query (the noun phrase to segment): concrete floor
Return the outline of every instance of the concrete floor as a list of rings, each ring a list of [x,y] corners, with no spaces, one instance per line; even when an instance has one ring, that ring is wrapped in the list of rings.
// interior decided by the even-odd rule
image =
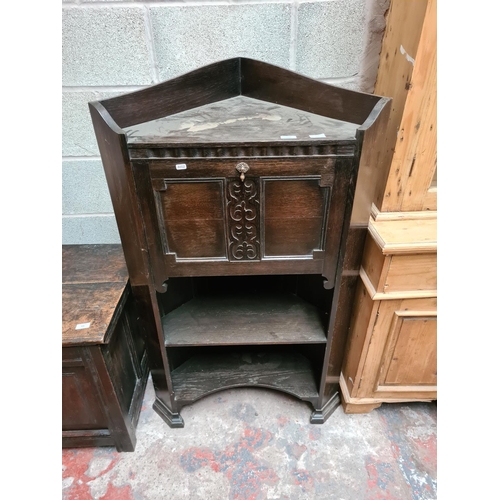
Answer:
[[[437,498],[436,469],[436,403],[386,404],[366,415],[346,415],[340,407],[324,425],[309,425],[310,410],[307,404],[281,393],[259,389],[226,390],[207,397],[181,410],[186,424],[184,429],[170,429],[152,409],[154,390],[149,379],[137,430],[137,445],[134,453],[117,453],[113,448],[63,449],[63,500],[103,499],[110,500],[202,499],[259,500],[264,499],[421,500]]]

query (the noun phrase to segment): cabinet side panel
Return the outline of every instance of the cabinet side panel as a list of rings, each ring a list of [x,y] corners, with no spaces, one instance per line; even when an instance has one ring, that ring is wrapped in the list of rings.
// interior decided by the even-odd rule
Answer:
[[[344,258],[347,252],[347,240],[350,229],[349,221],[351,218],[353,205],[354,191],[358,169],[358,164],[356,159],[342,159],[335,162],[335,171],[332,184],[330,200],[328,210],[325,246],[326,255],[323,268],[323,275],[326,279],[324,287],[329,288],[333,287],[335,280],[340,286],[340,279],[343,267]],[[337,312],[337,307],[334,303],[334,311]]]
[[[153,294],[149,257],[146,251],[148,247],[143,222],[128,154],[125,135],[119,131],[106,109],[99,103],[91,103],[89,107],[112,201],[133,294],[135,298],[139,317],[139,327],[142,334],[147,341],[148,357],[157,396],[171,408],[173,396],[169,375],[170,371],[164,348],[160,349],[162,333],[156,298]]]
[[[377,317],[378,303],[374,303],[371,299],[361,279],[359,278],[355,295],[352,316],[351,328],[349,333],[342,370],[345,381],[351,397],[356,397],[360,380],[360,375],[363,362],[363,358],[366,354],[366,350],[369,339],[371,329]]]
[[[328,380],[333,383],[337,383],[340,375],[349,329],[351,316],[359,273],[360,265],[363,253],[364,243],[366,239],[367,231],[364,226],[350,226],[346,246],[339,299],[339,304],[333,332],[333,340],[329,362],[328,375]]]
[[[334,328],[334,338],[332,345],[330,357],[329,361],[327,381],[334,384],[338,384],[349,328],[349,323],[357,285],[358,276],[342,276],[340,287],[340,292],[338,310],[337,316]]]
[[[134,297],[130,291],[127,301],[124,313],[126,316],[126,320],[129,326],[132,338],[133,347],[138,364],[140,365],[145,354],[146,346],[145,340],[140,331],[139,324],[139,316]],[[140,373],[141,378],[148,375],[144,373]],[[149,370],[147,366],[145,370]]]
[[[351,220],[351,224],[363,224],[368,225],[371,207],[371,203],[375,203],[378,207],[383,196],[390,166],[390,159],[386,153],[384,144],[387,134],[387,123],[390,115],[391,107],[391,102],[387,102],[383,107],[375,122],[364,132],[362,148],[360,153],[359,168]]]
[[[391,262],[384,286],[382,292],[386,293],[410,291],[421,291],[425,290],[437,292],[437,256],[434,252],[427,254],[397,255],[392,256]]]
[[[135,191],[133,178],[130,166],[125,136],[118,133],[110,127],[103,117],[101,113],[107,114],[101,104],[89,104],[89,107],[103,165],[117,223],[128,272],[132,286],[148,284],[149,266],[147,255],[142,249],[146,248],[146,243],[142,220]]]
[[[106,429],[108,425],[107,419],[102,410],[96,392],[91,375],[88,371],[78,349],[72,348],[63,348],[62,365],[62,427],[63,431],[72,431],[88,429]]]
[[[373,286],[375,290],[382,292],[383,288],[384,282],[381,283],[381,278],[383,271],[385,260],[391,257],[384,257],[380,248],[375,242],[370,234],[366,237],[366,244],[362,262],[362,266],[370,282]]]
[[[132,352],[133,342],[128,324],[123,315],[118,322],[108,345],[103,347],[103,356],[107,365],[108,370],[123,412],[128,413],[132,400],[138,378],[137,368],[137,363],[134,357],[135,353]]]
[[[332,350],[332,346],[336,344],[336,331],[337,319],[342,317],[339,306],[342,289],[341,284],[347,250],[348,237],[351,230],[350,221],[352,213],[355,186],[359,164],[356,158],[338,162],[333,181],[330,207],[329,207],[327,236],[325,245],[327,258],[324,263],[322,276],[326,278],[323,286],[327,289],[334,288],[333,298],[330,309],[330,316],[328,322],[328,339],[323,363],[319,394],[319,402],[322,406],[332,400],[332,393],[338,392],[338,384],[329,382],[329,364]]]
[[[401,385],[405,386],[426,385],[437,385],[437,318],[432,316],[422,317],[401,317],[393,334],[397,338],[393,349],[387,353],[388,368],[382,385]]]

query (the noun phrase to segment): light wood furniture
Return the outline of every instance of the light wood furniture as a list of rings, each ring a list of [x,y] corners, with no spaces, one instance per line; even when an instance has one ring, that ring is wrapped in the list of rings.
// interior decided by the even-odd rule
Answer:
[[[343,406],[346,413],[363,413],[379,406],[383,402],[429,400],[437,398],[436,329],[437,311],[436,307],[437,295],[436,255],[437,250],[436,231],[436,219],[377,221],[371,219],[369,226],[369,231],[354,303],[354,311],[346,357],[340,379]]]
[[[428,400],[437,399],[436,341],[437,329],[437,239],[436,94],[436,1],[409,0],[404,2],[392,1],[388,14],[375,93],[393,98],[384,145],[376,154],[391,161],[385,189],[376,192],[372,199],[371,218],[354,302],[350,328],[340,381],[344,410],[348,413],[361,413],[369,411],[385,402]]]
[[[136,443],[135,430],[138,420],[149,371],[144,339],[139,330],[135,301],[131,293],[125,262],[120,245],[63,245],[62,253],[62,448],[101,446],[115,446],[118,451],[133,451]]]

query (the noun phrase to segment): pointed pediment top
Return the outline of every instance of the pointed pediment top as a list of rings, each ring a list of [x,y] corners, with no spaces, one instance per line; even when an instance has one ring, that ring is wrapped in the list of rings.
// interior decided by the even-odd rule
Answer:
[[[211,64],[145,89],[99,102],[117,127],[125,129],[130,140],[136,143],[139,137],[156,137],[162,133],[158,125],[158,120],[165,125],[169,116],[173,122],[162,130],[174,142],[188,132],[194,140],[194,133],[214,129],[223,134],[227,134],[234,128],[240,141],[244,122],[252,129],[257,141],[267,140],[267,134],[275,140],[280,140],[281,136],[330,135],[331,140],[350,140],[354,138],[355,130],[368,120],[378,103],[386,98],[345,89],[321,82],[283,68],[267,63],[243,57],[236,57]],[[272,116],[272,105],[279,107],[280,127],[271,126],[272,119],[265,120],[267,115]],[[185,118],[193,126],[185,126],[177,122]],[[200,140],[206,141],[208,133],[200,134]],[[200,119],[196,118],[196,113],[208,113]],[[261,131],[256,131],[255,125],[260,121]],[[226,109],[228,118],[223,117]],[[258,119],[254,114],[263,115]],[[234,104],[234,109],[227,108]],[[284,125],[290,119],[288,126]]]

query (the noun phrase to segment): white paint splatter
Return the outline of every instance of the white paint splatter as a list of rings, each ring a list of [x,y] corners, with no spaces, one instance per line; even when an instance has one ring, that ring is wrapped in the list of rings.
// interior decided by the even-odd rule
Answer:
[[[62,489],[68,488],[69,487],[73,484],[74,480],[74,478],[72,477],[67,477],[62,480]]]
[[[270,114],[260,113],[253,116],[248,116],[236,118],[228,119],[224,121],[220,122],[209,122],[197,124],[191,123],[190,122],[182,124],[181,128],[187,128],[187,132],[196,132],[216,128],[221,125],[224,125],[234,123],[238,121],[243,121],[257,119],[265,120],[270,121],[277,121],[281,120],[281,116]]]
[[[86,483],[89,487],[92,500],[98,500],[104,496],[107,492],[109,485],[113,483],[110,481],[109,472],[104,475]]]
[[[400,50],[401,54],[405,56],[408,62],[410,62],[413,66],[415,62],[415,61],[406,51],[402,45],[400,45]]]
[[[102,473],[102,472],[108,468],[112,461],[111,459],[103,457],[95,457],[90,461],[88,469],[85,474],[90,477],[96,477]]]

